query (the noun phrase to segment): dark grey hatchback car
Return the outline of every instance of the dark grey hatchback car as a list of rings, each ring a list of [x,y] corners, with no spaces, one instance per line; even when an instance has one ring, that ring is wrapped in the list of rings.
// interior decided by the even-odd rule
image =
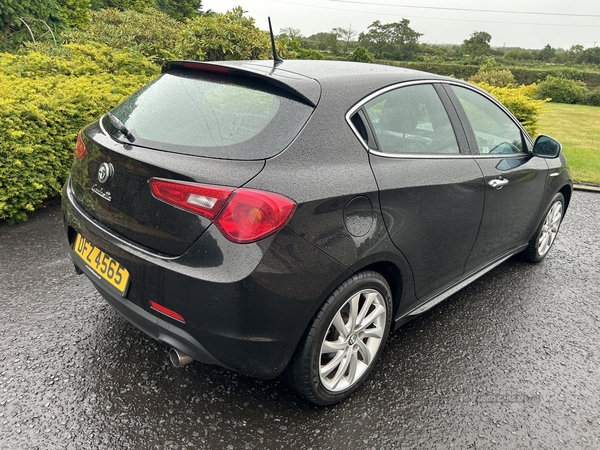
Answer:
[[[559,143],[543,135],[534,143],[515,118],[499,103],[477,87],[454,79],[392,67],[347,62],[289,61],[276,65],[268,61],[208,63],[173,60],[165,65],[161,76],[79,133],[71,175],[63,190],[63,210],[70,255],[77,269],[85,273],[112,307],[143,331],[170,348],[171,361],[179,366],[195,360],[266,379],[281,376],[307,400],[324,406],[347,398],[365,381],[380,355],[389,333],[519,252],[531,262],[541,261],[551,248],[572,193],[572,181]]]

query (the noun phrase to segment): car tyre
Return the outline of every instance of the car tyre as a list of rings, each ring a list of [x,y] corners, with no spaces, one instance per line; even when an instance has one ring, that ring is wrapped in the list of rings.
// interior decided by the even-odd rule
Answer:
[[[525,260],[536,263],[542,261],[547,255],[555,240],[564,216],[565,206],[564,196],[560,193],[557,193],[552,200],[549,207],[545,211],[544,219],[529,242],[528,246],[522,254]]]
[[[376,364],[389,334],[392,316],[392,295],[388,284],[381,274],[371,271],[362,271],[344,281],[328,298],[314,317],[284,374],[284,380],[303,397],[314,404],[321,405],[330,405],[341,401],[352,395],[365,381]]]

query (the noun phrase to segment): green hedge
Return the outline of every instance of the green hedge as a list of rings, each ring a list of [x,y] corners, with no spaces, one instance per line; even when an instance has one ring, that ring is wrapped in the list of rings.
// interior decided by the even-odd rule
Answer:
[[[600,88],[597,88],[588,92],[587,92],[583,99],[581,103],[591,106],[600,106]]]
[[[152,79],[159,70],[139,54],[123,53],[98,44],[94,45],[70,45],[45,53],[43,48],[37,48],[24,54],[0,54],[0,152],[0,219],[6,219],[11,223],[26,220],[27,214],[47,199],[58,195],[67,177],[72,161],[77,131],[114,107],[125,97]]]
[[[536,68],[517,66],[502,66],[498,69],[507,69],[511,71],[515,78],[516,83],[527,85],[540,82],[545,79],[549,75],[556,77],[560,77],[585,82],[588,87],[592,88],[600,86],[600,71],[586,70],[577,68],[547,65],[549,66],[542,68]],[[405,62],[377,60],[376,63],[396,66],[419,70],[466,80],[478,73],[480,65],[453,63],[410,62]]]
[[[509,67],[510,70],[519,84],[526,84],[538,83],[544,80],[549,76],[558,77],[584,82],[589,88],[600,86],[600,72],[591,71],[567,67],[554,67],[550,66],[546,68]]]
[[[461,79],[468,79],[476,74],[479,70],[479,66],[470,64],[448,63],[437,63],[415,62],[407,62],[389,61],[377,60],[376,63],[396,66],[433,73],[445,76],[450,76]]]

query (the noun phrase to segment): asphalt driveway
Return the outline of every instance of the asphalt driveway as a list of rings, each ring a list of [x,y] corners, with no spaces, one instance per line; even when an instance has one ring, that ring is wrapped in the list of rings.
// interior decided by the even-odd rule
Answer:
[[[277,380],[261,381],[197,363],[175,370],[168,362],[167,349],[147,338],[109,308],[85,277],[76,275],[66,255],[59,204],[35,213],[27,223],[14,226],[0,224],[0,449],[125,448],[303,449],[460,448],[600,448],[600,194],[576,192],[553,250],[543,264],[530,265],[513,258],[397,332],[389,340],[384,356],[365,387],[346,402],[329,408],[314,408],[296,397]]]

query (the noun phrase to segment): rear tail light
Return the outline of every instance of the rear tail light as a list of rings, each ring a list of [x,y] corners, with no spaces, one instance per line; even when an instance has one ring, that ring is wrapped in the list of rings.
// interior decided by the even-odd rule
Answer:
[[[81,136],[82,134],[81,129],[78,134],[74,156],[79,159],[83,159],[85,157],[86,153],[86,148],[83,142]]]
[[[241,188],[234,192],[215,222],[217,226],[227,239],[233,242],[244,243],[255,242],[274,233],[282,228],[294,212],[296,204],[288,198],[274,193]]]
[[[244,188],[236,188],[204,185],[193,183],[153,178],[149,181],[151,190],[155,198],[176,207],[208,218],[215,223],[221,232],[228,240],[238,243],[252,243],[264,238],[278,231],[285,225],[292,215],[296,206],[295,202],[284,196],[269,192]]]
[[[214,186],[206,186],[193,183],[152,178],[149,182],[151,190],[155,198],[176,207],[208,218],[213,220],[233,191],[234,188]]]

